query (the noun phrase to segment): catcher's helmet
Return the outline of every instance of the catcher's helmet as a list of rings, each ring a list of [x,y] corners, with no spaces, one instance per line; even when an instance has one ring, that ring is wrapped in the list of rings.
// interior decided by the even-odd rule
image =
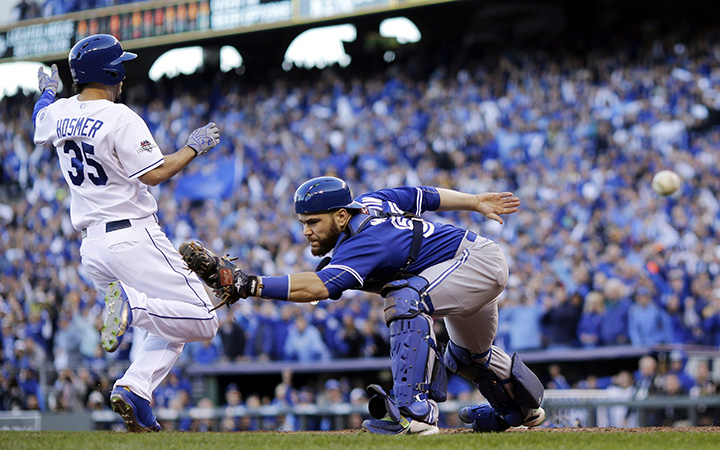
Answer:
[[[350,209],[362,209],[364,206],[360,203],[353,200],[350,189],[345,181],[336,177],[324,176],[311,179],[303,183],[297,190],[294,197],[295,212],[299,214],[309,214],[323,212],[331,210],[343,208]]]
[[[138,55],[128,52],[124,52],[119,41],[114,36],[105,34],[98,34],[89,36],[77,42],[72,48],[68,57],[68,61],[73,81],[77,84],[92,82],[97,82],[107,85],[115,85],[124,80],[126,72],[122,62],[134,59]]]

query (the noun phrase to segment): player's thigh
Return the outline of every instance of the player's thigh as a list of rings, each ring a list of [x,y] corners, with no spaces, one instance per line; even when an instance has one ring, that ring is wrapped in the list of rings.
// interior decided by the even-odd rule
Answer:
[[[507,281],[508,273],[507,263],[497,244],[492,244],[481,247],[471,247],[454,258],[427,269],[421,275],[429,281],[428,292],[434,307],[434,316],[448,317],[452,316],[468,317],[473,315],[492,301],[502,292]]]
[[[492,300],[473,314],[469,316],[446,316],[444,319],[449,338],[457,344],[473,352],[483,352],[490,348],[497,332],[498,322],[498,315],[497,298]]]
[[[88,243],[85,253],[93,253],[83,260],[100,269],[95,271],[99,274],[98,278],[106,280],[110,278],[118,279],[151,297],[195,302],[199,299],[209,300],[204,287],[198,278],[185,269],[180,255],[159,227],[155,227],[121,230],[106,234],[103,239]],[[99,280],[92,278],[99,284]]]

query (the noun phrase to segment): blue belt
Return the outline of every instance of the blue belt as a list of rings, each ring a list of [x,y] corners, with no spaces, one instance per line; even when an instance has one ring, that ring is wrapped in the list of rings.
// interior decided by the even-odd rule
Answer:
[[[125,220],[120,220],[116,221],[108,222],[105,224],[105,228],[106,232],[110,232],[122,229],[131,227],[131,223],[129,219],[123,219]]]
[[[465,235],[465,238],[472,242],[473,242],[477,239],[478,235],[476,233],[469,230],[468,229]]]
[[[122,219],[124,220],[119,220],[105,223],[105,229],[106,233],[123,229],[131,227],[131,223],[129,219]],[[87,235],[87,231],[85,228],[82,232],[82,236],[84,239]]]

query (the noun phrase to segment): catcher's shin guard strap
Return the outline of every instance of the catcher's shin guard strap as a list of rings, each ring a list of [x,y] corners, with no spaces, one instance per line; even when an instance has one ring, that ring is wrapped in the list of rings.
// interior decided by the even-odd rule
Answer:
[[[284,276],[266,277],[268,276],[258,277],[258,286],[256,295],[263,298],[272,299],[283,300],[285,301],[289,299],[290,289],[290,278],[289,274]]]

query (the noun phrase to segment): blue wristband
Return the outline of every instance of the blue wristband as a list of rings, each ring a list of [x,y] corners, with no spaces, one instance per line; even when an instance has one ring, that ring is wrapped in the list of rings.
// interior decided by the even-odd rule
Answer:
[[[289,284],[289,275],[284,276],[266,277],[259,277],[259,282],[258,297],[281,300],[287,301],[289,297],[290,282]]]

